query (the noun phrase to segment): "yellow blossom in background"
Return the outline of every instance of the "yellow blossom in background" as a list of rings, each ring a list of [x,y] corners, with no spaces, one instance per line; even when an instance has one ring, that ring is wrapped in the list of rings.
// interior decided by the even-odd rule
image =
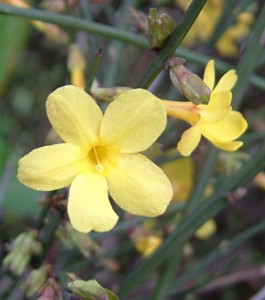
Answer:
[[[19,161],[18,177],[19,181],[27,186],[37,190],[53,190],[70,186],[68,205],[68,213],[73,227],[80,232],[88,232],[92,230],[101,232],[109,230],[114,227],[118,219],[108,199],[108,192],[121,208],[133,214],[153,217],[162,214],[166,209],[172,197],[172,187],[164,172],[146,157],[137,153],[145,150],[159,137],[166,125],[166,112],[160,100],[146,90],[138,89],[128,91],[123,93],[110,103],[104,115],[93,99],[81,89],[73,86],[65,86],[59,88],[49,95],[46,105],[48,117],[53,128],[65,143],[42,147],[32,151]]]
[[[195,236],[199,239],[202,240],[206,240],[216,233],[217,228],[215,220],[211,219],[210,219],[205,223],[195,232]]]
[[[135,243],[135,247],[145,258],[149,256],[159,247],[163,240],[159,235],[151,234],[148,235],[139,237]]]
[[[163,238],[161,234],[154,229],[157,225],[157,221],[152,220],[148,219],[148,220],[144,221],[141,226],[137,227],[134,228],[130,233],[130,237],[137,251],[145,258],[151,255],[160,245],[163,241]]]
[[[161,167],[171,182],[173,189],[173,196],[172,201],[183,201],[187,200],[191,191],[193,185],[194,179],[194,166],[192,161],[191,158],[187,157],[188,158],[182,158],[170,161],[162,164]]]
[[[85,77],[86,61],[84,56],[77,44],[71,44],[69,48],[69,52],[67,65],[70,72],[71,78],[71,84],[84,89],[85,87],[86,82]]]
[[[167,110],[168,116],[176,117],[189,123],[192,126],[183,133],[176,149],[184,156],[189,156],[199,143],[202,135],[217,147],[226,151],[234,151],[244,144],[240,141],[234,141],[247,129],[247,123],[243,116],[238,111],[233,111],[231,106],[232,96],[231,90],[236,83],[237,77],[235,70],[231,70],[224,74],[215,87],[215,76],[214,61],[210,60],[205,69],[203,81],[208,86],[211,91],[209,103],[197,105],[191,102],[169,101],[164,100],[163,102]]]
[[[67,44],[68,40],[68,36],[57,26],[53,24],[48,24],[40,21],[34,20],[30,20],[30,23],[36,28],[40,31],[49,39],[55,43],[62,44]],[[0,0],[0,2],[1,2],[16,6],[23,8],[30,8],[31,6],[26,2],[22,0]]]
[[[28,8],[31,6],[28,3],[22,0],[1,0],[0,2],[9,4],[24,8]]]
[[[238,16],[235,24],[227,28],[227,29],[217,41],[216,43],[216,47],[219,52],[224,56],[229,57],[236,57],[239,53],[237,45],[237,41],[238,41],[246,37],[249,33],[251,24],[252,24],[254,20],[254,15],[250,12],[243,12]]]
[[[265,190],[265,172],[261,172],[259,173],[254,177],[253,182],[255,185],[264,190]]]
[[[209,40],[212,36],[220,17],[223,12],[224,5],[222,0],[208,0],[201,11],[194,23],[185,37],[181,44],[187,47],[191,47],[198,42],[205,42]],[[253,13],[248,11],[242,11],[236,19],[235,23],[227,28],[217,41],[215,45],[217,51],[226,57],[236,57],[239,51],[237,42],[245,38],[249,33],[251,24],[253,23],[254,19]],[[175,0],[176,4],[180,7],[183,12],[186,12],[191,3],[191,0]]]
[[[194,23],[185,37],[182,42],[182,45],[189,47],[193,46],[197,41],[207,41],[211,36],[214,30],[220,16],[223,10],[223,4],[221,0],[208,0],[201,11]],[[191,3],[191,0],[175,0],[176,4],[185,12],[186,12]]]

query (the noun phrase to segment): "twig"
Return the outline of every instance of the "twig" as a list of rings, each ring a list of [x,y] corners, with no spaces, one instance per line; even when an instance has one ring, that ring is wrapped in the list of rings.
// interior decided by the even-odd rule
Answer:
[[[232,286],[241,282],[250,281],[261,278],[265,277],[265,265],[260,266],[252,268],[239,271],[220,277],[213,282],[199,289],[196,293],[196,294],[200,295],[213,292],[217,290],[221,290],[228,287]]]

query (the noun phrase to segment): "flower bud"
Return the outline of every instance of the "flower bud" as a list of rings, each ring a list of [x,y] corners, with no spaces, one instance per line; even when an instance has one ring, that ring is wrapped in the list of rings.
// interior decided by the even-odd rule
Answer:
[[[56,235],[65,246],[71,249],[76,247],[85,257],[89,257],[90,255],[91,250],[94,250],[98,248],[97,244],[93,242],[91,238],[87,234],[76,231],[69,222],[68,222],[63,225],[59,226],[59,227],[56,232]]]
[[[85,300],[92,300],[90,299],[97,300],[118,300],[118,297],[113,293],[109,290],[104,288],[95,280],[91,280],[85,281],[78,279],[71,281],[66,285],[71,292]]]
[[[120,87],[104,88],[94,87],[92,86],[91,90],[91,94],[95,97],[99,99],[104,101],[109,102],[113,101],[115,97],[116,97],[120,94],[131,89],[132,88],[126,87]]]
[[[215,220],[211,219],[210,219],[200,227],[195,233],[196,238],[197,238],[201,240],[206,240],[210,238],[210,237],[216,233],[217,228]]]
[[[85,85],[85,77],[86,61],[84,56],[77,44],[72,44],[69,48],[69,53],[67,65],[69,72],[70,70],[71,78],[71,84],[72,84],[79,87],[84,89]]]
[[[148,36],[149,42],[152,48],[158,49],[162,48],[165,42],[173,30],[174,28],[174,22],[170,16],[165,13],[159,14],[155,8],[151,8],[149,11],[148,20]]]
[[[185,96],[187,99],[195,104],[208,103],[210,97],[211,91],[198,75],[195,74],[183,65],[185,62],[185,60],[180,58],[175,57],[168,61],[169,65],[169,75],[171,80],[173,84],[181,94]]]
[[[20,234],[14,241],[12,245],[12,249],[3,260],[3,266],[11,270],[11,272],[18,276],[22,274],[24,272],[28,265],[30,261],[32,255],[41,253],[42,247],[42,246],[40,242],[36,240],[36,232],[34,231],[30,231],[32,232],[28,232]]]
[[[49,272],[51,271],[51,265],[45,264],[38,269],[32,270],[29,275],[29,276],[25,282],[24,281],[23,287],[25,290],[28,297],[30,297],[37,293],[43,287],[47,280]]]
[[[155,234],[151,234],[144,236],[146,235],[141,236],[136,240],[135,245],[136,248],[145,258],[148,257],[159,247],[163,240],[162,239],[159,235]]]

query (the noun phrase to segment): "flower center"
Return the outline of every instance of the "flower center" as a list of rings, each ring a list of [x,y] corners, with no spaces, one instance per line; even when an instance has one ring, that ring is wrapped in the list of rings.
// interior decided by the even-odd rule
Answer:
[[[115,165],[117,159],[120,152],[118,148],[111,146],[113,145],[99,144],[95,144],[90,150],[87,157],[89,162],[89,165],[93,167],[91,168],[98,173],[105,173],[107,169],[108,168],[112,165]]]
[[[107,148],[102,146],[93,146],[90,152],[89,153],[89,158],[96,172],[101,173],[104,171],[104,160],[106,159],[107,153]]]

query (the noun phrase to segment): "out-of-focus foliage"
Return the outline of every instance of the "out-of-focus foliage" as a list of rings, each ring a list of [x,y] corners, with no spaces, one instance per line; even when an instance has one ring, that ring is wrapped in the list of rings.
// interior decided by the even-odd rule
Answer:
[[[265,4],[262,0],[240,1],[208,0],[197,18],[194,11],[205,1],[159,0],[132,1],[96,0],[46,0],[40,1],[8,0],[0,1],[0,253],[5,269],[0,271],[0,299],[97,299],[152,299],[156,300],[175,299],[259,300],[263,298],[264,270],[265,152],[264,148],[265,116],[264,44]],[[67,214],[69,187],[47,193],[34,191],[19,183],[16,176],[18,160],[33,149],[62,142],[57,134],[52,130],[46,114],[46,98],[56,89],[65,85],[73,84],[91,93],[103,112],[123,92],[142,85],[143,78],[150,83],[147,89],[157,97],[188,107],[192,112],[186,119],[178,116],[168,117],[167,127],[160,138],[143,154],[162,168],[173,186],[173,200],[164,214],[154,218],[133,215],[122,210],[110,199],[112,206],[120,221],[109,232],[93,232],[84,234],[74,230]],[[205,67],[212,58],[215,62],[217,82],[229,70],[238,75],[237,84],[231,89],[236,80],[227,79],[225,83],[230,87],[225,97],[218,98],[213,115],[220,118],[222,105],[227,99],[226,112],[239,112],[249,124],[246,132],[238,138],[243,144],[239,151],[229,152],[217,150],[203,136],[190,157],[182,157],[175,147],[189,127],[182,120],[198,119],[198,105],[201,105],[202,123],[214,121],[208,105],[214,80],[211,73],[201,86]],[[180,76],[176,85],[172,85],[172,54],[160,60],[168,43],[175,44],[170,38],[186,22],[196,17],[195,21],[173,56],[185,63],[175,75]],[[3,3],[38,9],[53,25],[38,20],[35,9],[29,19],[9,15],[3,8]],[[231,122],[226,122],[221,135],[216,130],[209,140],[215,141],[227,132],[231,132]],[[153,7],[157,13],[148,29],[148,14]],[[123,173],[119,182],[126,181],[128,174]],[[136,112],[135,108],[127,112],[128,116]],[[238,122],[234,122],[232,127],[238,129]],[[191,4],[194,8],[185,15]],[[143,169],[141,183],[145,181]]]

